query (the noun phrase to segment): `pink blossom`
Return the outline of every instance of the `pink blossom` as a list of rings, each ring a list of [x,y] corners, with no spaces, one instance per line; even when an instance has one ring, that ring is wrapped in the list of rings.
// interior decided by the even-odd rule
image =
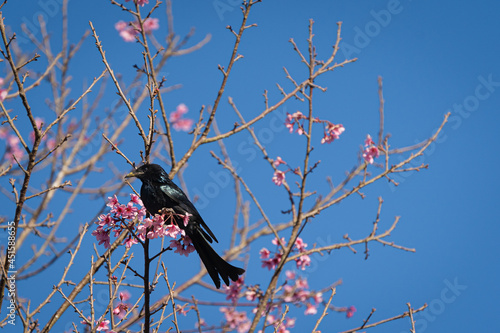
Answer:
[[[92,232],[92,235],[95,236],[97,240],[99,245],[104,244],[105,249],[110,247],[110,241],[109,232],[108,232],[101,227],[103,226],[99,226],[97,229]]]
[[[56,145],[56,140],[53,138],[49,138],[46,142],[46,147],[50,150],[54,149]]]
[[[282,255],[281,253],[276,253],[274,257],[270,259],[266,260],[262,260],[262,267],[266,267],[270,270],[275,268],[279,263],[281,261]]]
[[[370,135],[368,134],[364,142],[365,148],[362,155],[364,159],[367,163],[372,164],[374,163],[374,159],[378,157],[379,155],[379,150],[375,145]]]
[[[296,263],[297,269],[305,270],[306,266],[310,266],[311,260],[309,256],[307,255],[301,255],[300,257],[296,259]]]
[[[297,238],[294,245],[295,245],[297,249],[301,252],[305,251],[305,249],[307,246],[307,244],[303,242],[303,240],[299,237],[297,237]]]
[[[354,314],[356,312],[356,308],[354,306],[350,306],[350,308],[349,306],[346,312],[346,316],[347,318],[351,318]]]
[[[287,270],[285,273],[286,278],[290,280],[292,280],[296,278],[296,273],[293,271]]]
[[[276,237],[271,241],[272,243],[273,244],[277,246],[281,244],[280,243]],[[282,244],[285,244],[285,239],[284,237],[280,237],[282,238],[280,239]]]
[[[6,89],[0,89],[0,100],[2,103],[5,99],[8,93]]]
[[[123,213],[124,214],[126,210],[126,206],[122,204],[119,204],[115,206],[111,209],[112,214],[113,213],[119,218],[123,217]]]
[[[370,135],[368,134],[364,142],[365,146],[375,145],[374,144],[374,143]]]
[[[104,320],[102,321],[98,324],[98,325],[96,329],[96,331],[109,330],[109,320]]]
[[[306,278],[299,277],[296,281],[295,284],[296,287],[300,289],[307,289],[309,288],[308,283]]]
[[[123,318],[128,310],[128,305],[123,303],[119,303],[113,310],[113,314],[119,318]]]
[[[313,295],[314,300],[316,303],[317,304],[321,303],[323,301],[322,292],[318,292]]]
[[[282,160],[280,156],[279,155],[273,163],[275,167],[277,167],[281,164],[286,164],[286,162]]]
[[[172,238],[177,238],[179,234],[183,235],[183,230],[181,230],[178,226],[174,224],[169,224],[171,225],[167,225],[164,231],[164,235],[166,235]]]
[[[180,119],[174,123],[173,124],[173,128],[177,131],[182,131],[189,132],[191,129],[193,125],[194,121],[191,119]]]
[[[372,164],[374,163],[374,158],[377,158],[379,155],[379,151],[377,147],[375,146],[371,146],[366,148],[365,149],[362,156],[367,163]]]
[[[195,251],[195,249],[188,236],[186,235],[181,238],[181,240],[172,240],[170,241],[170,245],[172,248],[176,248],[175,253],[179,253],[181,255],[185,255],[186,257],[191,253]],[[180,243],[182,239],[183,243]]]
[[[227,324],[231,330],[235,329],[239,333],[246,333],[250,329],[251,323],[247,317],[246,312],[238,312],[232,308],[224,307],[220,307],[220,311],[224,313],[225,319]]]
[[[177,106],[176,111],[171,112],[169,119],[170,122],[174,123],[180,119],[181,119],[184,114],[188,112],[188,109],[186,105],[182,103]]]
[[[324,136],[321,141],[322,144],[326,143],[330,143],[337,139],[339,139],[339,137],[345,130],[345,129],[342,124],[340,124],[336,125],[332,123],[328,123],[325,129]]]
[[[108,197],[108,203],[105,205],[111,208],[113,208],[118,205],[119,205],[118,199],[117,198],[115,194],[113,197]]]
[[[140,206],[144,206],[143,205],[142,201],[139,196],[134,193],[131,193],[130,196],[131,197],[130,202],[131,202]]]
[[[121,216],[127,219],[133,219],[137,214],[138,210],[131,201],[124,207],[124,209]]]
[[[132,42],[136,40],[135,36],[139,33],[138,32],[131,24],[132,23],[127,23],[123,21],[120,21],[115,24],[115,28],[119,33],[120,37],[126,42]]]
[[[108,226],[112,227],[115,225],[115,221],[113,219],[110,214],[101,214],[98,218],[99,221],[98,224],[103,227]]]
[[[257,298],[259,294],[258,295],[257,288],[255,287],[251,287],[246,291],[245,292],[245,298],[249,301],[253,301]]]
[[[261,260],[262,259],[268,259],[270,255],[270,251],[266,248],[262,248],[259,252]]]
[[[25,150],[21,149],[19,145],[20,145],[20,141],[18,137],[14,135],[10,135],[7,135],[6,150],[4,158],[8,159],[11,162],[15,161],[13,156],[14,156],[19,160],[24,156]]]
[[[126,290],[124,291],[123,291],[119,293],[119,297],[122,302],[127,301],[129,298],[130,300],[131,294]]]
[[[133,247],[131,246],[138,243],[138,241],[135,237],[131,236],[128,236],[124,241],[125,246],[128,248]]]
[[[230,286],[226,286],[226,300],[230,300],[234,303],[236,303],[239,298],[240,293],[242,288],[244,285],[244,279],[243,277],[239,277],[237,281],[231,283]]]
[[[193,216],[189,213],[187,212],[183,215],[179,215],[182,217],[183,221],[184,227],[188,227],[186,226],[188,225],[190,216]]]
[[[281,186],[283,182],[285,179],[285,172],[279,171],[281,170],[276,170],[273,175],[272,180],[277,186]]]
[[[159,19],[155,18],[147,18],[143,23],[143,27],[145,32],[148,33],[150,33],[155,30],[159,29]]]
[[[143,7],[145,4],[149,4],[149,0],[134,0],[134,3],[136,3],[141,6]],[[131,0],[126,0],[124,1],[128,2]]]
[[[292,114],[287,113],[287,117],[285,121],[285,126],[289,129],[290,133],[292,133],[294,128],[294,125],[297,124],[297,134],[302,135],[304,131],[303,130],[303,124],[300,123],[299,120],[307,119],[307,117],[303,115],[300,111],[298,111]]]
[[[289,328],[293,328],[295,326],[296,318],[288,318],[287,316],[285,323],[286,321],[286,326]]]
[[[317,313],[317,308],[316,306],[311,304],[312,303],[307,303],[305,312],[303,313],[306,315],[313,315]]]
[[[186,132],[190,131],[192,126],[193,126],[194,121],[191,119],[186,118],[182,118],[182,116],[188,112],[188,109],[186,105],[181,103],[177,106],[176,111],[171,112],[170,117],[169,115],[169,120],[172,124],[175,130],[180,131],[186,131]]]

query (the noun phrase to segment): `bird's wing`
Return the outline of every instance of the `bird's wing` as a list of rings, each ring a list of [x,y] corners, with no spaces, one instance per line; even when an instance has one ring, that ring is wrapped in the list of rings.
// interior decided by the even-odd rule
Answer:
[[[175,183],[171,182],[170,184],[161,186],[162,192],[167,195],[170,200],[179,208],[185,212],[187,212],[193,216],[195,220],[199,223],[216,242],[218,241],[214,234],[206,224],[199,213],[195,207],[185,194]]]

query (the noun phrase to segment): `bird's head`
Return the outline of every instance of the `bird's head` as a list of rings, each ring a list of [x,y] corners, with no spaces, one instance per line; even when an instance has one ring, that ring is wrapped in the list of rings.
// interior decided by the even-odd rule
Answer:
[[[144,164],[136,169],[125,176],[125,178],[129,178],[134,177],[138,178],[142,181],[150,181],[156,183],[168,183],[170,180],[167,173],[165,171],[160,165],[156,164]]]

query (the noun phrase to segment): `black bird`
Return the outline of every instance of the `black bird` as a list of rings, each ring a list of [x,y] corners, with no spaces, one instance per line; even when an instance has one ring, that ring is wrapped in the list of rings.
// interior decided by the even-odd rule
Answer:
[[[154,164],[144,164],[126,176],[126,178],[133,177],[139,178],[142,182],[140,193],[141,200],[149,213],[153,215],[158,213],[165,208],[171,208],[177,214],[190,214],[187,226],[184,226],[182,218],[174,215],[178,226],[183,229],[192,242],[215,285],[219,289],[221,284],[219,274],[222,278],[226,285],[229,285],[229,278],[234,281],[238,280],[238,276],[243,274],[246,270],[231,265],[219,256],[211,246],[212,240],[218,241],[213,233],[206,224],[193,204],[187,197],[183,191],[169,178],[168,175],[160,165]]]

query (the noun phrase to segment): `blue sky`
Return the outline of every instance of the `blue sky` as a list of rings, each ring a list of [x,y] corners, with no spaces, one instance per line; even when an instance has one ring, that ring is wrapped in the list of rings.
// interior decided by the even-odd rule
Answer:
[[[259,24],[245,33],[239,52],[245,56],[234,66],[218,116],[219,127],[230,129],[236,118],[226,100],[231,95],[247,119],[263,110],[262,92],[267,88],[271,101],[280,98],[276,83],[290,89],[281,67],[286,66],[295,77],[304,78],[307,72],[288,41],[292,37],[305,53],[308,21],[313,18],[318,58],[327,58],[335,41],[336,22],[342,21],[342,42],[337,62],[355,56],[359,60],[319,79],[317,84],[328,87],[327,93],[316,94],[315,112],[318,117],[343,124],[346,129],[339,140],[330,145],[320,145],[321,133],[317,131],[313,160],[322,160],[310,182],[310,191],[327,192],[326,176],[337,184],[354,164],[366,134],[376,135],[378,131],[378,109],[377,76],[384,77],[385,128],[393,148],[415,144],[431,136],[449,111],[452,115],[440,138],[418,162],[429,164],[429,169],[400,176],[398,188],[383,181],[365,189],[365,200],[355,196],[317,216],[302,236],[307,243],[341,242],[347,232],[353,239],[370,234],[380,195],[384,199],[380,229],[388,228],[397,215],[402,219],[389,239],[397,244],[417,249],[415,254],[372,244],[369,259],[364,259],[364,247],[357,248],[357,255],[345,249],[324,257],[313,257],[312,267],[306,273],[312,287],[322,287],[339,279],[343,281],[333,301],[336,306],[356,305],[357,311],[352,319],[332,312],[319,328],[324,332],[340,331],[360,326],[373,307],[377,309],[371,323],[403,313],[408,301],[416,308],[429,303],[426,313],[417,315],[417,332],[482,331],[492,328],[500,308],[495,296],[500,295],[497,239],[500,235],[500,223],[497,211],[499,178],[495,169],[500,161],[495,148],[499,138],[500,78],[499,54],[500,24],[497,16],[500,6],[497,1],[392,1],[282,1],[264,1],[253,8],[248,22]],[[211,41],[199,51],[172,60],[164,69],[169,84],[182,84],[182,88],[169,93],[165,98],[168,111],[185,102],[193,119],[201,106],[213,103],[221,78],[216,65],[228,63],[234,36],[225,29],[228,24],[237,27],[241,19],[238,1],[228,0],[203,1],[186,0],[173,2],[176,32],[182,36],[195,26],[196,31],[188,46],[211,34]],[[119,20],[130,20],[126,13],[108,3],[95,1],[69,3],[70,39],[75,43],[92,21],[103,43],[109,61],[115,71],[122,74],[125,82],[135,75],[133,65],[141,61],[140,45],[122,42],[113,26]],[[210,149],[219,152],[215,144],[200,149],[191,159],[185,175],[190,195],[199,195],[199,211],[221,241],[219,252],[230,242],[224,230],[231,222],[234,204],[233,184],[221,186],[216,196],[211,196],[206,187],[225,174],[209,154]],[[227,140],[228,151],[241,168],[241,174],[261,199],[268,215],[276,222],[288,220],[279,211],[289,208],[286,193],[271,182],[272,171],[249,141],[249,134],[244,132]],[[276,113],[255,126],[255,130],[267,143],[266,148],[271,157],[280,156],[292,165],[302,161],[303,138],[288,133],[282,124],[285,112],[306,111],[306,104],[292,101]],[[7,24],[20,33],[20,22],[36,28],[35,16],[45,13],[53,45],[58,45],[61,7],[56,0],[27,7],[11,1],[2,10]],[[103,66],[92,38],[87,38],[73,64],[72,97],[77,95],[85,78],[88,82],[102,71]],[[71,237],[78,225],[88,221],[103,203],[88,198],[76,204],[73,218],[60,231]],[[259,266],[258,251],[262,246],[270,246],[270,237],[252,247],[246,283],[266,285],[272,274]],[[402,319],[368,331],[373,332],[409,332],[408,319]],[[187,259],[197,271],[197,258],[172,257],[173,265],[168,269],[173,279],[182,280],[184,272],[176,272],[175,264],[184,265]],[[139,140],[132,128],[124,151],[137,162]],[[311,331],[316,316],[299,320],[293,332]],[[183,152],[191,141],[186,133],[178,133],[175,138],[178,152]],[[20,283],[19,295],[39,292],[41,297],[51,290],[33,291],[29,281]],[[161,40],[166,25],[163,5],[154,17],[160,18],[160,29],[155,35]],[[103,101],[103,109],[117,100],[110,85]],[[203,299],[211,299],[212,294],[194,288],[191,292]],[[108,154],[119,170],[127,171],[127,164]],[[1,214],[12,218],[14,208],[2,205]],[[40,90],[29,97],[43,103],[45,91]],[[222,315],[208,308],[206,318],[214,316],[216,324]],[[80,259],[90,263],[91,240],[89,236],[87,256]],[[26,248],[17,260],[30,258]],[[194,317],[187,317],[183,323],[189,328]],[[253,222],[259,218],[256,208],[252,207]],[[42,105],[39,114],[51,117]],[[302,318],[302,309],[295,309],[296,316]],[[97,178],[89,184],[99,184]],[[40,66],[46,63],[42,56]]]

